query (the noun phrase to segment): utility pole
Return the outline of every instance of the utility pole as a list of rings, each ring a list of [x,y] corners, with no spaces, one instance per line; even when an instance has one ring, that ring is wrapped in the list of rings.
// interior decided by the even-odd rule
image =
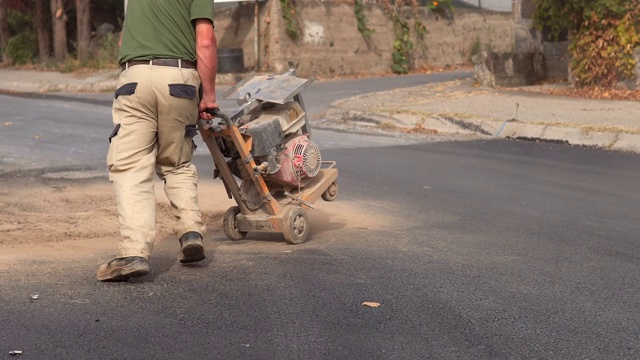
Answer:
[[[481,0],[478,0],[478,5],[479,9],[483,9],[482,8]]]

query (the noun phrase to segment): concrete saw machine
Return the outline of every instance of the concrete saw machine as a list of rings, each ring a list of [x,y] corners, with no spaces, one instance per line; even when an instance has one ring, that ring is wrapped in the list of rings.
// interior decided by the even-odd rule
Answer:
[[[214,178],[221,178],[230,199],[234,199],[237,205],[228,209],[224,215],[223,224],[225,235],[232,240],[243,240],[249,232],[279,232],[289,243],[300,244],[308,239],[309,225],[306,209],[312,209],[315,202],[321,198],[326,201],[335,201],[338,191],[336,181],[338,174],[335,161],[322,161],[319,147],[311,139],[311,132],[301,93],[313,80],[298,78],[293,63],[289,61],[289,70],[283,75],[258,76],[254,74],[238,83],[224,93],[224,99],[236,100],[239,107],[229,112],[213,111],[214,119],[210,121],[199,120],[200,133],[210,152],[215,164]]]

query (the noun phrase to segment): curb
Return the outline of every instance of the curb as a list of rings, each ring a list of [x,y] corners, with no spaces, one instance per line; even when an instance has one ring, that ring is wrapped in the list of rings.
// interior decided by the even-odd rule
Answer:
[[[513,119],[505,121],[497,119],[482,119],[469,116],[462,117],[455,114],[421,114],[426,116],[417,121],[406,118],[406,114],[400,118],[378,113],[342,107],[337,103],[344,103],[346,100],[341,100],[331,105],[325,114],[326,119],[333,122],[352,122],[359,125],[387,127],[391,126],[405,128],[421,127],[434,130],[437,134],[446,135],[467,135],[474,134],[485,137],[509,139],[524,139],[538,141],[564,143],[569,145],[591,147],[628,152],[640,153],[640,134],[633,132],[628,132],[620,128],[614,128],[610,131],[599,131],[590,126],[581,126],[577,124],[570,124],[556,123],[552,124],[536,123],[528,123]]]

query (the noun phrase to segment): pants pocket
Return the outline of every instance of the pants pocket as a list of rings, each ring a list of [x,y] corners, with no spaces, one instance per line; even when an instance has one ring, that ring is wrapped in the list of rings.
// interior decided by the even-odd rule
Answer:
[[[119,96],[128,95],[132,95],[135,93],[138,83],[136,82],[131,82],[133,83],[128,83],[123,85],[117,89],[116,89],[115,94],[115,98],[116,100]]]
[[[195,99],[197,94],[197,90],[195,86],[187,84],[169,84],[169,94],[174,97],[182,98],[187,99]]]
[[[197,146],[193,140],[194,138],[198,133],[197,125],[193,124],[191,125],[187,125],[185,128],[185,137],[191,141],[192,146],[191,152],[193,156],[193,154],[197,148]]]
[[[116,125],[112,131],[109,137],[108,138],[110,144],[115,136],[117,136],[118,132],[121,127],[121,124],[116,124]]]
[[[121,124],[116,124],[114,128],[108,138],[110,144],[109,147],[107,157],[107,165],[110,170],[115,163],[117,151],[117,136],[119,131],[121,127]]]
[[[193,139],[198,134],[197,127],[194,123],[189,125],[185,126],[185,131],[184,140],[180,157],[179,163],[182,164],[188,162],[190,162],[197,147]]]

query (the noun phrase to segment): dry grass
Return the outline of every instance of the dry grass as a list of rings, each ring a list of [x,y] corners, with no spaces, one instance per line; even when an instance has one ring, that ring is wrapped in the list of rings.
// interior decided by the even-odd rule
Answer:
[[[385,131],[390,131],[408,134],[433,135],[439,134],[438,130],[424,127],[422,124],[418,124],[411,127],[404,127],[398,126],[390,122],[384,122],[386,123],[381,123],[377,125],[377,129],[378,128]]]

